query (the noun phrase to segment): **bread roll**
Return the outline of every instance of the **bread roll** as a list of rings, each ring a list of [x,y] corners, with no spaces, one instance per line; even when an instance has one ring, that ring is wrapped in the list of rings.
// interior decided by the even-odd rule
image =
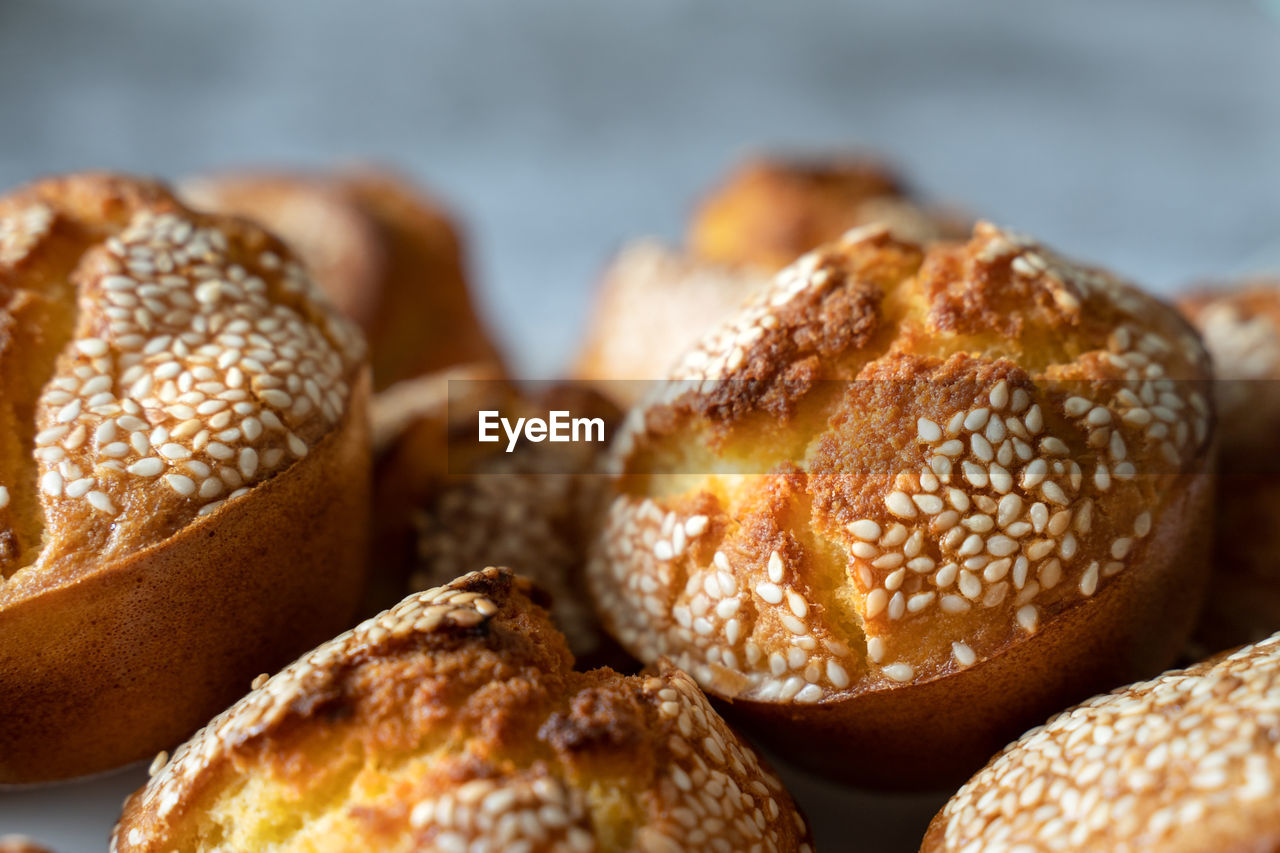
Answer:
[[[30,839],[22,836],[12,835],[0,836],[0,853],[50,853],[47,849],[40,846]]]
[[[739,166],[701,205],[690,226],[688,252],[670,250],[653,241],[637,241],[622,250],[602,275],[584,341],[572,370],[574,377],[595,383],[602,392],[626,406],[638,401],[654,381],[666,376],[679,357],[707,331],[742,306],[747,299],[767,286],[773,273],[802,254],[856,226],[883,221],[900,238],[925,242],[962,236],[968,231],[964,217],[919,205],[885,167],[868,158],[844,157],[802,161],[758,157]]]
[[[1280,754],[1276,748],[1277,698],[1280,694],[1280,639],[1279,635],[1226,656],[1101,695],[1060,714],[1007,747],[953,797],[932,822],[921,852],[1023,850],[1158,851],[1162,853],[1219,853],[1223,851],[1272,851],[1280,847],[1280,799],[1275,794],[1280,775]]]
[[[810,851],[805,823],[777,779],[722,722],[687,675],[664,665],[652,674],[626,678],[606,669],[573,673],[571,654],[524,582],[503,569],[486,569],[417,595],[312,652],[261,685],[165,760],[147,785],[128,800],[111,848],[118,853],[231,850],[316,851],[504,850],[545,851]]]
[[[180,193],[195,207],[248,217],[280,235],[293,247],[337,306],[360,325],[371,343],[371,360],[376,390],[418,375],[469,362],[499,363],[499,356],[480,320],[469,295],[461,243],[454,223],[440,205],[397,176],[372,169],[333,175],[243,172],[189,179],[181,184]]]
[[[1202,594],[1209,545],[1211,420],[1207,357],[1194,333],[1174,311],[1106,273],[1074,264],[1025,237],[981,223],[968,243],[920,248],[875,225],[815,251],[780,273],[773,287],[687,354],[657,398],[631,412],[610,454],[619,487],[587,572],[593,595],[609,631],[642,662],[668,656],[780,746],[781,752],[837,777],[880,786],[931,786],[962,778],[1027,725],[1076,699],[1164,668],[1184,641]]]
[[[1280,339],[1280,280],[1255,280],[1225,290],[1204,292],[1184,298],[1179,306],[1200,331],[1214,362],[1216,395],[1222,424],[1213,577],[1195,639],[1200,647],[1214,652],[1263,638],[1280,629],[1280,524],[1280,471],[1272,461],[1280,444]]]
[[[489,565],[520,564],[522,573],[551,594],[553,616],[579,663],[625,665],[628,661],[602,633],[586,593],[583,573],[587,554],[606,494],[607,482],[594,468],[622,414],[610,401],[586,389],[566,384],[535,383],[522,389],[506,381],[462,377],[457,370],[403,383],[376,403],[376,420],[396,422],[395,410],[413,409],[378,459],[376,478],[378,576],[395,576],[394,566],[404,566],[395,599]],[[552,410],[568,411],[574,418],[598,418],[606,425],[602,442],[522,443],[507,453],[507,437],[495,444],[477,442],[479,411],[497,411],[504,418],[544,417]]]
[[[776,272],[809,250],[835,239],[851,228],[878,222],[888,225],[898,237],[917,242],[964,237],[969,228],[965,216],[922,205],[895,174],[875,158],[850,155],[801,158],[755,157],[740,164],[701,202],[688,230],[689,251],[700,260],[718,264],[754,267],[768,273]]]
[[[611,262],[601,277],[584,342],[571,371],[574,377],[589,382],[618,403],[630,406],[643,397],[655,381],[664,377],[680,357],[706,330],[741,306],[746,299],[769,284],[769,276],[761,272],[699,261],[646,239],[625,247]]]
[[[41,781],[99,771],[143,757],[180,739],[237,696],[246,680],[349,624],[362,585],[368,499],[367,363],[359,333],[329,307],[282,243],[253,225],[189,212],[158,184],[105,175],[80,175],[40,182],[0,198],[0,697],[0,783]]]

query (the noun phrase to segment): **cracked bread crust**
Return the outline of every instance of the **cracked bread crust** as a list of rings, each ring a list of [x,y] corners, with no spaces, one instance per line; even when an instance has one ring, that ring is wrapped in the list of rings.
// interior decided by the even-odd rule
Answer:
[[[336,629],[348,618],[361,580],[367,492],[367,369],[361,336],[326,304],[280,241],[245,222],[191,213],[160,184],[107,175],[80,175],[37,182],[0,200],[0,510],[0,691],[0,782],[41,781],[107,769],[137,758],[179,738],[232,698],[244,677]]]
[[[529,851],[810,851],[806,825],[776,778],[718,718],[688,676],[663,664],[654,673],[626,678],[606,669],[574,673],[571,655],[530,585],[504,569],[490,568],[409,597],[399,605],[311,652],[258,687],[173,754],[158,758],[151,782],[128,800],[111,849],[120,853],[154,850],[458,850],[507,845]]]
[[[981,223],[968,243],[920,248],[870,226],[812,253],[781,273],[772,287],[686,355],[666,388],[632,412],[611,454],[619,489],[587,574],[610,633],[642,661],[666,655],[786,748],[837,775],[885,784],[928,785],[963,776],[1041,710],[1167,666],[1188,628],[1203,587],[1213,414],[1207,386],[1208,360],[1195,334],[1173,311],[1105,273],[1073,264],[1027,238]],[[833,740],[857,749],[860,761],[831,757]],[[945,707],[950,718],[944,727],[931,719]]]

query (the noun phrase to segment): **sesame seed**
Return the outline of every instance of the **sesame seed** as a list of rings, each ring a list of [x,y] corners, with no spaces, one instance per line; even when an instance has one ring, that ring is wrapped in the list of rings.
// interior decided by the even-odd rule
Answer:
[[[1061,487],[1051,480],[1046,480],[1041,486],[1041,492],[1045,499],[1052,503],[1060,505],[1067,505],[1069,502]]]
[[[881,526],[873,520],[865,519],[861,519],[851,523],[846,527],[854,536],[868,542],[877,540],[882,534]]]
[[[1038,458],[1027,465],[1023,470],[1022,475],[1021,484],[1024,489],[1032,489],[1039,485],[1044,480],[1048,473],[1048,467],[1047,463],[1044,459]]]
[[[762,582],[755,587],[755,591],[758,596],[770,604],[778,604],[782,602],[783,598],[783,590],[777,584],[768,582]]]
[[[988,552],[997,557],[1004,557],[1016,552],[1019,547],[1017,542],[1005,535],[998,534],[987,539],[986,544]]]
[[[1097,588],[1099,576],[1099,565],[1096,561],[1092,562],[1082,577],[1079,586],[1080,592],[1086,596],[1092,596]]]
[[[935,495],[925,494],[912,496],[912,500],[920,510],[930,515],[935,515],[943,511],[945,505],[942,499]]]
[[[899,517],[904,518],[914,518],[917,514],[916,509],[911,499],[904,493],[900,491],[894,491],[889,494],[885,500],[886,505],[890,512]]]
[[[66,484],[65,491],[66,496],[75,499],[83,497],[96,485],[96,479],[91,477],[85,477]]]
[[[1067,414],[1072,417],[1081,417],[1093,407],[1093,403],[1089,400],[1085,398],[1077,396],[1071,396],[1065,402],[1064,407]]]
[[[1056,437],[1052,436],[1048,436],[1041,440],[1040,446],[1042,451],[1051,455],[1064,456],[1069,453],[1069,449],[1066,444]]]
[[[989,475],[986,469],[980,467],[973,463],[966,460],[962,464],[962,470],[967,481],[975,488],[986,488],[989,484]]]
[[[917,424],[918,436],[920,440],[927,442],[936,442],[942,438],[942,431],[940,426],[933,421],[926,418],[919,418]]]
[[[115,515],[117,511],[113,503],[108,495],[101,491],[95,490],[88,492],[87,497],[88,502],[97,510],[106,514]]]
[[[84,338],[75,342],[76,347],[81,354],[93,358],[101,357],[107,354],[108,350],[108,346],[106,342],[98,338]]]
[[[886,676],[892,680],[900,683],[910,681],[914,675],[914,668],[909,664],[900,662],[887,665],[883,667],[883,671]]]
[[[41,489],[47,496],[56,497],[61,495],[63,487],[63,478],[57,471],[48,471],[41,477]]]
[[[1001,379],[993,388],[989,395],[989,401],[993,409],[1004,409],[1009,402],[1009,391],[1007,382]]]
[[[1151,530],[1152,520],[1150,512],[1145,511],[1139,515],[1135,521],[1134,530],[1135,535],[1141,538],[1147,536]]]
[[[185,475],[175,474],[169,474],[164,477],[165,482],[169,485],[171,489],[180,495],[186,497],[190,496],[196,492],[196,486],[193,480]]]

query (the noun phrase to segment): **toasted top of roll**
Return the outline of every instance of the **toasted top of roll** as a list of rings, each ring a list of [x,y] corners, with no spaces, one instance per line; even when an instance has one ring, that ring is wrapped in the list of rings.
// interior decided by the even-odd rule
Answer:
[[[709,262],[757,267],[769,271],[780,269],[806,251],[835,238],[851,228],[877,222],[888,225],[900,238],[923,242],[964,235],[968,223],[963,216],[920,205],[894,172],[878,161],[866,156],[839,156],[824,158],[753,157],[728,174],[721,185],[704,198],[689,226],[689,247],[694,255]]]
[[[895,239],[881,225],[859,230],[804,257],[780,274],[772,287],[687,354],[658,398],[632,412],[614,445],[612,464],[621,481],[589,576],[610,630],[641,660],[668,655],[721,696],[808,703],[947,676],[1020,642],[1107,589],[1112,577],[1145,559],[1145,539],[1167,522],[1174,537],[1189,520],[1162,514],[1207,455],[1212,425],[1207,358],[1193,332],[1174,311],[1107,273],[1073,264],[1024,236],[980,223],[968,243],[922,247]]]
[[[353,380],[365,362],[360,334],[331,308],[284,245],[260,229],[242,221],[191,212],[159,184],[108,175],[81,175],[38,182],[0,199],[0,577],[0,605],[154,545],[292,465],[334,428],[345,411]]]
[[[1099,696],[1059,715],[1015,741],[956,793],[933,821],[921,851],[1014,850],[1022,843],[1034,849],[1204,851],[1272,850],[1280,839],[1280,800],[1275,796],[1280,764],[1275,735],[1280,707],[1280,635],[1218,658]]]
[[[776,779],[716,715],[688,676],[666,667],[651,675],[624,677],[607,669],[575,674],[571,655],[543,609],[530,601],[530,586],[504,569],[485,569],[420,594],[322,646],[263,683],[167,759],[160,757],[152,780],[128,801],[114,839],[114,851],[171,850],[451,850],[490,849],[616,851],[809,850],[804,822]]]

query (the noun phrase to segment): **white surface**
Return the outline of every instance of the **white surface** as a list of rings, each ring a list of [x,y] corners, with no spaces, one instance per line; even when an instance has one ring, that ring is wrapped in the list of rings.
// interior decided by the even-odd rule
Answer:
[[[469,222],[484,305],[527,377],[550,375],[573,349],[594,273],[620,241],[640,233],[677,237],[688,203],[737,153],[758,146],[839,146],[857,142],[892,153],[924,189],[1166,290],[1195,278],[1237,273],[1280,258],[1280,24],[1264,4],[1145,0],[1095,0],[1050,4],[998,0],[891,2],[732,0],[539,0],[344,2],[340,0],[233,0],[203,4],[148,0],[13,0],[0,5],[0,186],[45,172],[99,166],[168,174],[248,163],[320,165],[365,157],[400,164],[442,191]],[[0,795],[0,831],[30,832],[67,853],[100,850],[121,798],[141,778],[137,771],[67,787]],[[936,802],[844,794],[812,782],[797,788],[819,827],[822,850],[911,850]]]

